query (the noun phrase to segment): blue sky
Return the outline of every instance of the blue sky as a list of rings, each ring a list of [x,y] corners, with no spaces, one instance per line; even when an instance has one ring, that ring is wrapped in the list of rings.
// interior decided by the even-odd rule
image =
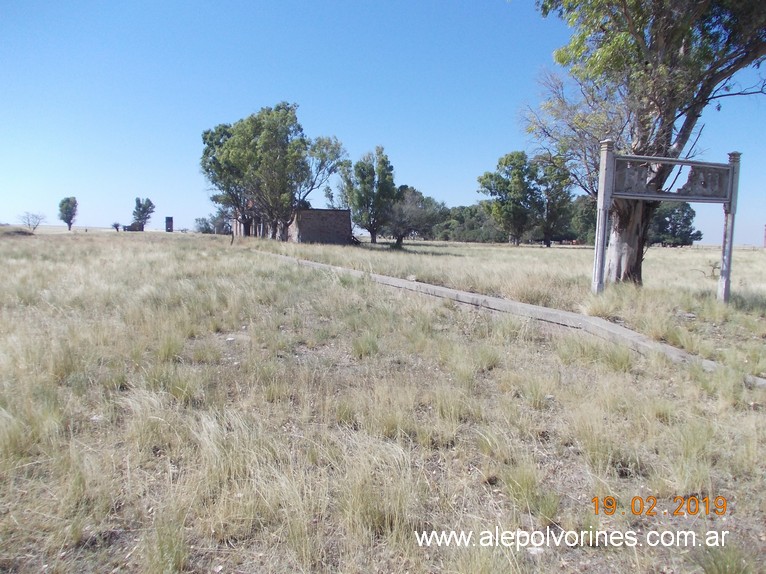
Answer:
[[[130,223],[135,197],[149,197],[158,206],[149,227],[162,228],[165,216],[174,216],[176,229],[193,227],[194,219],[212,212],[209,187],[199,170],[202,132],[221,123],[231,123],[281,101],[299,103],[298,115],[307,136],[335,135],[343,142],[352,160],[382,144],[394,166],[397,185],[407,183],[451,206],[474,204],[478,199],[476,177],[494,168],[500,155],[516,150],[533,150],[520,119],[525,106],[534,106],[542,99],[537,79],[544,69],[556,69],[551,52],[568,41],[569,30],[556,18],[542,19],[531,0],[264,0],[249,2],[48,2],[0,0],[0,222],[15,223],[24,211],[44,213],[48,223],[56,224],[60,198],[75,195],[80,203],[76,227],[108,227],[112,222]],[[766,213],[763,200],[766,183],[766,98],[727,98],[721,112],[708,111],[703,117],[702,160],[726,162],[729,150],[743,152],[735,244],[762,244]],[[705,243],[720,243],[723,221],[722,206],[694,205]],[[324,198],[318,191],[310,198],[314,206],[324,207]]]

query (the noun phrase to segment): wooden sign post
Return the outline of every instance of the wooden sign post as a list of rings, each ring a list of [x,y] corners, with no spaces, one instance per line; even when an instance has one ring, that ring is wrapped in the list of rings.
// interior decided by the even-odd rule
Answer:
[[[609,213],[614,198],[624,198],[645,201],[664,201],[687,202],[722,203],[724,207],[725,219],[721,267],[717,295],[720,300],[728,303],[730,295],[730,278],[733,242],[733,232],[736,207],[741,153],[730,152],[728,164],[646,156],[618,155],[614,153],[614,143],[610,140],[604,140],[601,145],[596,234],[592,288],[593,293],[601,293],[604,288],[604,273]],[[673,191],[650,189],[647,185],[653,172],[653,167],[659,164],[690,166],[688,178],[685,184]]]

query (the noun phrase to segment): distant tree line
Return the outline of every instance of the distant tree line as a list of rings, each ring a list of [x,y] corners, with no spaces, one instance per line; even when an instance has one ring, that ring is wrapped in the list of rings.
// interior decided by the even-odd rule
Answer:
[[[495,172],[487,172],[478,178],[479,187],[478,192],[491,197],[472,206],[451,208],[447,218],[434,225],[432,234],[436,239],[473,242],[494,242],[507,241],[517,245],[522,242],[537,242],[549,246],[554,242],[576,242],[582,244],[593,244],[595,240],[596,218],[596,203],[594,197],[587,195],[573,196],[572,189],[576,183],[563,162],[553,156],[538,156],[530,160],[525,152],[511,152],[499,159]],[[688,203],[663,202],[653,214],[647,244],[660,244],[674,246],[689,245],[702,239],[702,233],[693,227],[695,212]]]
[[[450,208],[448,219],[437,224],[433,229],[433,238],[437,240],[484,243],[509,241],[509,236],[493,218],[491,208],[486,200],[477,204]],[[666,202],[659,207],[653,217],[649,237],[649,243],[670,246],[680,246],[689,245],[702,239],[702,233],[693,227],[695,212],[688,203],[672,203]],[[580,195],[573,198],[561,222],[561,232],[549,236],[550,240],[556,242],[573,242],[590,245],[595,242],[596,216],[596,203],[590,196]],[[546,243],[543,229],[535,224],[522,235],[523,242]]]

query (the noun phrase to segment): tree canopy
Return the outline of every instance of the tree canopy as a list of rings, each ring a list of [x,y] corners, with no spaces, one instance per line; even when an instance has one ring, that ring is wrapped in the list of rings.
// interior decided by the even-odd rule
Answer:
[[[564,232],[569,226],[571,199],[571,178],[562,160],[551,156],[534,158],[530,160],[524,151],[516,151],[499,158],[496,171],[487,172],[478,178],[480,187],[478,192],[489,195],[493,199],[485,204],[496,223],[508,234],[509,240],[518,245],[526,232],[536,227],[542,236],[546,246],[550,246],[553,237]]]
[[[485,200],[471,206],[461,206],[450,208],[443,221],[434,226],[433,233],[436,239],[447,241],[474,242],[500,242],[507,241],[508,236],[496,224],[485,205],[490,200]]]
[[[227,235],[231,233],[231,227],[230,223],[231,217],[231,210],[220,205],[215,213],[210,215],[206,218],[196,218],[195,223],[194,230],[199,233],[206,234],[222,234]]]
[[[250,236],[254,216],[253,203],[251,196],[253,191],[248,188],[241,164],[230,150],[235,144],[227,146],[227,142],[232,138],[232,126],[228,124],[221,124],[210,130],[203,131],[202,138],[204,146],[201,161],[202,171],[214,189],[211,200],[222,208],[230,209],[236,220],[242,224],[245,236]]]
[[[588,195],[580,195],[575,198],[572,205],[572,209],[571,228],[577,240],[582,243],[591,244],[595,243],[597,215],[597,207],[595,199]]]
[[[710,102],[739,93],[763,93],[766,86],[763,80],[756,86],[736,89],[732,79],[737,72],[749,66],[760,64],[766,55],[766,11],[756,2],[749,0],[553,0],[537,0],[543,14],[558,13],[575,31],[569,43],[555,52],[558,63],[570,68],[572,74],[582,82],[608,85],[622,88],[631,115],[630,128],[631,149],[635,154],[679,157],[689,141],[703,110]]]
[[[433,227],[447,217],[448,211],[444,203],[424,195],[415,188],[404,185],[398,188],[398,198],[392,206],[389,220],[383,229],[385,233],[395,238],[394,247],[400,248],[405,237],[416,236],[426,239],[433,237]]]
[[[649,240],[650,244],[658,243],[671,246],[683,246],[692,245],[694,241],[701,241],[702,233],[694,228],[693,223],[696,214],[693,208],[686,202],[663,202],[656,211],[651,222]]]
[[[571,191],[572,181],[571,175],[562,158],[551,156],[541,156],[535,158],[531,164],[537,196],[536,207],[536,228],[542,237],[546,247],[550,247],[552,240],[556,237],[560,237],[568,231],[570,225],[572,204],[572,195]]]
[[[597,195],[601,140],[612,139],[617,150],[629,149],[629,134],[628,125],[631,117],[621,89],[592,83],[568,82],[559,75],[548,72],[540,80],[540,84],[547,96],[538,110],[528,109],[526,115],[526,129],[538,142],[541,154],[556,158],[564,164],[574,184],[594,199]]]
[[[487,208],[495,221],[507,234],[511,242],[518,245],[523,235],[533,224],[537,198],[534,189],[532,171],[525,152],[519,151],[507,154],[498,160],[497,169],[493,172],[486,172],[478,178],[479,192],[489,195],[493,200],[487,203]]]
[[[78,205],[76,197],[68,197],[63,199],[62,199],[59,205],[59,219],[66,223],[70,232],[76,216]]]
[[[351,167],[347,165],[343,168],[338,200],[334,200],[332,194],[328,194],[328,198],[334,206],[349,206],[353,223],[370,233],[371,243],[376,243],[378,235],[390,220],[393,206],[398,198],[398,191],[394,182],[394,170],[382,146],[377,146],[374,153],[367,153]]]
[[[155,206],[149,198],[143,200],[138,197],[135,200],[135,207],[133,211],[133,222],[142,232],[144,227],[148,222],[155,210]]]

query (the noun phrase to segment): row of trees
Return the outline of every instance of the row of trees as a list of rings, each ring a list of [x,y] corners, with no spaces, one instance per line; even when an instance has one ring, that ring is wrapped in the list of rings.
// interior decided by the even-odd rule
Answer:
[[[541,155],[531,159],[522,151],[513,152],[501,157],[494,172],[487,172],[478,178],[479,192],[491,197],[472,206],[447,209],[445,205],[407,185],[397,187],[394,182],[394,169],[381,146],[373,153],[367,154],[352,166],[344,165],[341,169],[342,181],[337,195],[328,189],[326,194],[330,207],[350,209],[355,225],[368,231],[374,244],[381,233],[395,239],[394,247],[400,247],[405,237],[476,242],[497,242],[508,241],[517,245],[523,241],[543,242],[547,247],[554,241],[574,241],[591,245],[595,239],[596,208],[594,199],[586,194],[573,197],[574,180],[566,165],[554,156]],[[664,203],[653,214],[647,244],[690,245],[703,237],[693,226],[695,212],[688,203]]]
[[[503,242],[509,240],[509,235],[494,217],[492,213],[503,212],[493,208],[491,201],[485,200],[473,205],[450,208],[448,217],[434,226],[429,236],[438,240],[468,242]],[[693,227],[695,212],[688,203],[669,203],[665,202],[655,211],[651,223],[648,244],[660,244],[670,246],[682,246],[691,244],[702,239],[702,233]],[[576,242],[580,244],[593,244],[595,239],[596,219],[596,205],[594,200],[586,195],[580,195],[573,198],[569,204],[560,206],[560,219],[556,222],[557,232],[548,236],[548,241],[567,242]],[[531,220],[538,222],[526,229],[520,237],[523,242],[547,243],[545,232],[548,228],[539,214]]]
[[[490,213],[494,222],[506,235],[510,241],[518,245],[524,238],[543,242],[548,248],[553,240],[576,240],[582,243],[593,243],[595,238],[596,211],[594,198],[588,195],[573,197],[572,189],[575,184],[575,177],[560,156],[541,155],[529,160],[525,152],[513,152],[500,158],[496,171],[486,173],[478,179],[480,186],[479,192],[491,196],[493,200],[483,203],[484,209]],[[656,207],[650,220],[645,245],[660,243],[667,245],[689,245],[702,239],[702,233],[693,228],[695,213],[688,203],[674,203],[666,202]]]
[[[310,207],[308,197],[311,192],[323,187],[331,207],[350,209],[353,223],[369,232],[374,244],[381,232],[395,237],[397,247],[410,235],[428,236],[432,227],[446,216],[448,211],[444,204],[424,195],[412,186],[394,184],[394,168],[381,146],[352,164],[339,140],[334,137],[307,138],[297,118],[297,105],[283,102],[273,107],[264,107],[259,112],[232,124],[222,124],[202,134],[204,147],[201,162],[202,171],[215,190],[210,198],[218,207],[216,214],[195,220],[195,230],[205,233],[229,232],[225,221],[233,219],[239,223],[245,236],[256,235],[284,240],[297,210]],[[340,181],[337,193],[333,193],[328,183],[336,174]]]
[[[487,172],[478,178],[479,192],[491,198],[473,206],[448,209],[444,204],[408,185],[396,186],[394,168],[382,146],[351,164],[336,138],[319,138],[312,142],[303,136],[295,114],[296,106],[282,103],[232,125],[221,125],[202,134],[206,144],[202,159],[203,170],[216,189],[212,198],[218,205],[217,213],[195,220],[195,230],[204,233],[231,233],[230,221],[236,218],[242,225],[245,235],[254,234],[284,239],[297,209],[309,207],[308,194],[337,173],[340,182],[335,192],[327,185],[324,192],[330,207],[350,210],[353,223],[369,233],[373,244],[381,233],[395,239],[393,247],[401,247],[405,238],[414,237],[462,241],[509,241],[515,244],[525,241],[541,241],[548,247],[552,241],[576,240],[582,243],[592,243],[595,235],[595,202],[588,196],[573,197],[577,174],[573,174],[561,156],[542,154],[530,159],[522,150],[500,157],[495,172]],[[662,208],[653,220],[651,242],[686,246],[702,237],[692,226],[694,212],[687,204]],[[286,162],[279,161],[282,157],[293,158]]]

